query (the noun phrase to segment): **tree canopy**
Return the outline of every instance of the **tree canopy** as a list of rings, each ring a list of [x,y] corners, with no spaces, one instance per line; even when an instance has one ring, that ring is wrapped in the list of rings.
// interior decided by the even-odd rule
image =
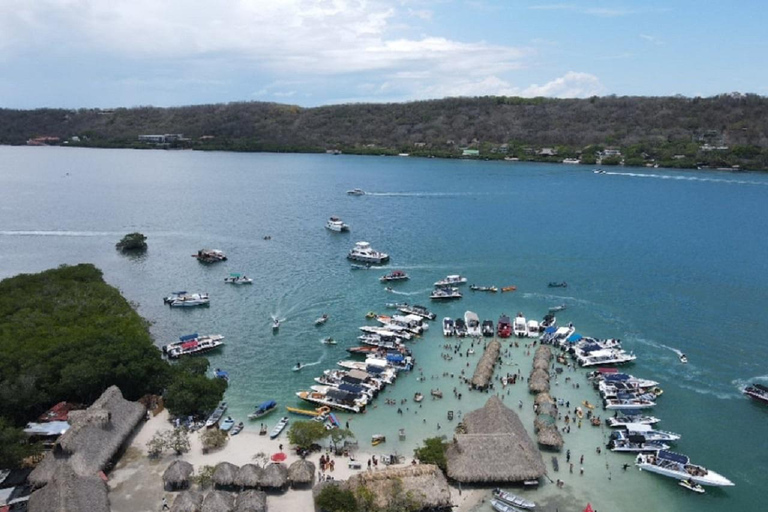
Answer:
[[[317,443],[321,440],[326,438],[330,433],[322,423],[314,421],[296,421],[291,424],[288,433],[288,437],[291,443],[302,449],[309,449],[312,445]]]

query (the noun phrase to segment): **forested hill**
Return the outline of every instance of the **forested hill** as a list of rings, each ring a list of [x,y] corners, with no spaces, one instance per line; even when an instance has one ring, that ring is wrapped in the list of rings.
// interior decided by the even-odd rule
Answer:
[[[560,99],[501,97],[458,98],[395,104],[352,104],[305,108],[296,106],[256,102],[164,108],[144,107],[109,109],[79,109],[0,110],[0,144],[22,144],[39,137],[56,137],[73,145],[136,147],[148,146],[137,141],[140,134],[184,134],[183,142],[172,141],[170,146],[190,146],[196,149],[295,151],[323,151],[331,149],[360,153],[406,153],[422,155],[458,156],[467,148],[480,150],[480,158],[512,156],[523,159],[560,158],[584,154],[586,161],[603,148],[616,148],[632,164],[678,160],[682,167],[697,164],[727,165],[744,164],[748,167],[768,167],[768,98],[755,95],[731,94],[708,98],[660,97],[596,97],[588,99]],[[43,143],[57,143],[53,138]]]

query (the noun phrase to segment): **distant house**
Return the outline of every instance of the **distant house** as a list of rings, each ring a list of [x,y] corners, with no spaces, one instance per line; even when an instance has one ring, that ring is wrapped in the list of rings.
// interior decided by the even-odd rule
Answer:
[[[602,151],[601,155],[603,158],[618,157],[622,157],[621,153],[619,149],[606,149]]]
[[[464,149],[463,148],[461,157],[479,157],[480,155],[480,151],[476,149]]]
[[[50,136],[40,136],[27,140],[26,144],[29,146],[46,146],[52,144],[56,144],[60,141],[60,137]]]
[[[414,143],[414,146],[418,148],[422,148],[426,147],[426,143],[424,142],[418,142]]]
[[[184,141],[188,140],[183,137],[183,134],[146,134],[144,135],[139,135],[138,138],[139,142],[151,143],[156,144],[161,144]]]
[[[551,156],[549,157],[557,156],[557,150],[553,148],[545,147],[537,151],[537,155],[540,156]]]

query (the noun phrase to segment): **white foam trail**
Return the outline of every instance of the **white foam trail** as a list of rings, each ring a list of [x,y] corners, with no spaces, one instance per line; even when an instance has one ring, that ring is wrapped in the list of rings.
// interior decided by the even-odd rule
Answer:
[[[325,354],[321,355],[321,357],[317,361],[309,363],[302,363],[300,369],[304,369],[305,367],[314,366],[319,364],[323,361]]]
[[[445,197],[460,197],[484,195],[491,195],[489,194],[485,194],[469,192],[366,192],[366,195],[370,196],[389,197],[434,197],[438,198]]]
[[[116,236],[124,233],[112,232],[78,231],[56,231],[34,230],[30,230],[26,231],[22,230],[16,231],[0,231],[0,235],[5,236],[48,236],[71,237],[89,237],[112,236]]]
[[[768,383],[768,375],[763,375],[745,379],[733,379],[732,383],[736,389],[737,389],[741,392],[749,385],[756,381],[764,382]]]
[[[616,172],[605,172],[604,175],[608,175],[643,178],[660,179],[683,181],[721,183],[736,184],[749,185],[768,186],[768,182],[759,182],[753,181],[718,178],[704,178],[692,176],[683,176],[656,174],[652,174],[625,172],[624,173]]]
[[[385,290],[390,293],[398,295],[410,296],[422,294],[426,293],[429,289],[417,291],[409,292],[404,292],[396,290],[390,288],[390,289]]]

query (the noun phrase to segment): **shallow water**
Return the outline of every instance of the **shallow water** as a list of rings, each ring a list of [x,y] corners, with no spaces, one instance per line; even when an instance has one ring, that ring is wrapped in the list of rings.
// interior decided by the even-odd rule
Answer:
[[[46,269],[63,263],[94,262],[152,324],[158,345],[192,332],[225,334],[227,347],[210,357],[213,366],[228,370],[232,380],[227,395],[233,416],[243,418],[255,404],[272,397],[282,405],[305,407],[293,394],[313,384],[312,378],[347,355],[367,311],[384,312],[385,302],[407,301],[429,305],[440,317],[461,317],[467,308],[495,321],[502,312],[540,319],[550,306],[566,303],[560,322],[572,321],[583,335],[621,338],[639,357],[631,372],[660,381],[665,391],[653,413],[664,420],[658,427],[683,434],[675,449],[735,481],[736,487],[695,496],[663,477],[620,468],[633,457],[594,450],[605,443],[607,430],[584,426],[565,436],[574,457],[585,454],[584,475],[568,473],[564,454],[559,454],[560,472],[551,471],[551,454],[544,457],[552,478],[567,481],[564,490],[549,484],[527,495],[545,505],[542,509],[582,509],[589,500],[597,510],[759,510],[768,460],[765,438],[768,409],[750,402],[739,391],[748,381],[768,381],[765,304],[768,282],[767,175],[690,171],[613,169],[603,176],[581,167],[538,164],[315,155],[289,155],[3,147],[0,156],[0,277]],[[342,415],[367,449],[371,433],[387,434],[387,442],[373,450],[407,454],[426,435],[452,434],[446,411],[466,412],[483,404],[488,395],[464,390],[460,401],[452,397],[461,369],[471,372],[481,353],[448,361],[441,358],[443,339],[439,322],[412,346],[426,381],[417,381],[418,372],[404,376],[363,416]],[[392,285],[398,293],[387,293],[377,279],[385,270],[351,271],[345,252],[359,239],[392,254],[390,267],[406,269],[412,280]],[[491,294],[469,292],[458,302],[430,306],[427,296],[434,280],[459,272],[478,285],[516,285],[518,292]],[[213,304],[206,309],[170,310],[160,298],[179,289],[210,292]],[[114,242],[131,230],[148,234],[150,250],[142,257],[125,257],[114,251]],[[504,399],[532,431],[532,399],[521,384],[509,387]],[[561,381],[553,392],[572,403],[596,399],[579,370],[570,376],[583,385],[578,390]],[[208,267],[189,256],[203,246],[224,249],[230,261]],[[524,347],[510,349],[507,371],[528,373],[531,361]],[[410,399],[418,389],[427,395],[418,411],[410,401],[401,417],[382,398]],[[329,215],[338,215],[351,226],[351,234],[335,234],[322,228]],[[222,283],[229,272],[244,272],[255,279],[254,285],[235,287]],[[369,192],[365,197],[348,197],[344,191],[358,186]],[[271,315],[286,319],[277,334],[271,331]],[[432,401],[428,389],[440,387],[446,398]],[[325,326],[314,327],[314,320],[324,312],[331,317]],[[568,289],[549,289],[548,281],[568,281]],[[325,335],[340,340],[336,347],[319,343]],[[320,363],[292,373],[295,362]],[[681,366],[676,351],[686,352],[691,363]],[[406,441],[397,440],[397,429],[406,428]]]

